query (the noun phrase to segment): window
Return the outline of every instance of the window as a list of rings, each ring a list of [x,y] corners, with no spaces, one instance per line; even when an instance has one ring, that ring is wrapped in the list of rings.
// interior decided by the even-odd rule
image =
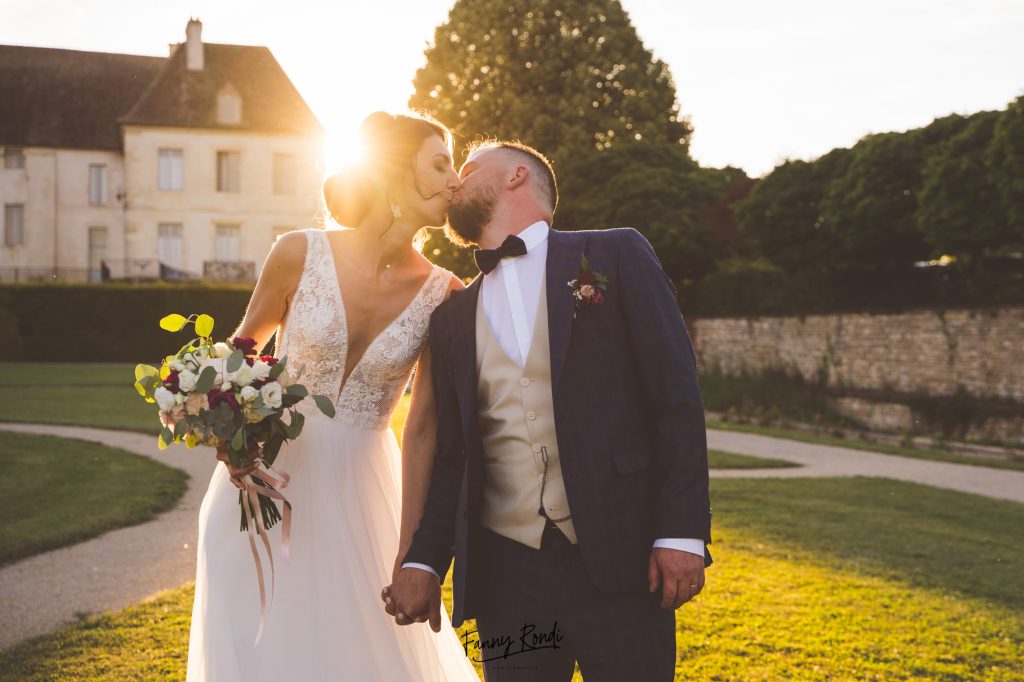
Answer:
[[[102,281],[102,274],[103,262],[106,257],[107,249],[108,233],[106,227],[90,227],[88,230],[88,256],[89,260],[88,264],[90,281]]]
[[[161,263],[182,270],[184,250],[183,227],[181,223],[160,223],[158,228],[157,258]]]
[[[90,164],[88,177],[89,185],[88,189],[89,195],[89,203],[93,205],[103,205],[107,203],[106,172],[106,165],[100,164]]]
[[[273,193],[280,195],[291,195],[296,193],[296,170],[297,166],[295,156],[291,154],[285,154],[274,154],[273,159]]]
[[[165,191],[181,191],[183,187],[183,154],[181,149],[160,149],[158,153],[158,189]]]
[[[4,158],[4,169],[23,169],[25,165],[25,158],[23,150],[19,148],[4,148],[3,156]]]
[[[240,225],[232,225],[218,224],[216,227],[215,260],[225,262],[234,262],[239,260],[240,248]]]
[[[240,192],[240,153],[234,152],[219,151],[217,154],[217,191],[222,192]]]
[[[218,93],[217,102],[217,118],[219,123],[224,124],[237,124],[241,123],[241,99],[237,91],[232,85],[228,84]]]
[[[4,212],[4,237],[6,246],[14,246],[24,244],[24,204],[6,204]]]

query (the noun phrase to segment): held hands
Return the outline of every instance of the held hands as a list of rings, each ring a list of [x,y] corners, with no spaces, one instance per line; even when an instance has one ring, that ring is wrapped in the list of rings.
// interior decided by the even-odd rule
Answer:
[[[234,467],[231,463],[226,446],[221,446],[217,448],[217,459],[223,461],[229,472],[231,483],[240,490],[244,489],[244,485],[240,479],[255,470],[257,466],[255,462],[243,467]]]
[[[660,547],[653,549],[650,556],[648,573],[649,583],[649,591],[653,593],[657,590],[660,578],[662,584],[661,609],[674,610],[701,592],[705,583],[704,566],[704,558],[690,552]]]
[[[392,585],[383,588],[381,595],[387,613],[395,617],[397,624],[401,625],[429,621],[431,629],[435,632],[440,632],[441,626],[440,610],[441,604],[441,588],[439,579],[430,572],[417,568],[411,567],[400,570]]]

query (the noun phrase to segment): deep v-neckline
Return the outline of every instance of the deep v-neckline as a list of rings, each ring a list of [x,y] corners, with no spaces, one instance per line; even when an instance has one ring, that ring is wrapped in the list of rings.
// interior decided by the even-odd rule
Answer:
[[[431,270],[416,293],[402,310],[384,327],[376,334],[363,351],[358,360],[347,374],[345,372],[351,348],[351,340],[349,320],[340,283],[336,262],[330,240],[325,229],[323,233],[324,245],[327,251],[327,257],[331,271],[333,275],[336,304],[341,318],[344,346],[344,351],[342,361],[342,376],[338,390],[336,402],[339,401],[352,376],[361,365],[375,345],[384,335],[388,331],[405,316],[424,293],[439,267],[431,262]]]

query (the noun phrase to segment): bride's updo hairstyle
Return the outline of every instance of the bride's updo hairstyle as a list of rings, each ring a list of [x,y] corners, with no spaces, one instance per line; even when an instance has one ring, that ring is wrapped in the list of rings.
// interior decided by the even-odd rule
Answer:
[[[363,122],[360,129],[365,151],[363,160],[328,177],[323,184],[323,195],[326,208],[330,215],[338,224],[355,228],[365,217],[376,201],[388,201],[389,189],[403,180],[403,175],[409,172],[420,196],[427,198],[428,193],[421,188],[415,169],[415,158],[424,141],[433,135],[439,136],[451,153],[452,147],[451,133],[444,125],[425,114],[405,115],[394,115],[383,112],[373,112]]]

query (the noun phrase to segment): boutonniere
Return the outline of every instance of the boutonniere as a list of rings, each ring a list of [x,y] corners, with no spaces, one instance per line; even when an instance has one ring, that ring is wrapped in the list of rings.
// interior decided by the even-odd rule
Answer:
[[[608,278],[600,272],[593,269],[584,253],[582,257],[582,269],[578,277],[568,282],[568,286],[572,289],[572,295],[574,299],[575,307],[573,315],[575,319],[577,309],[599,305],[604,302],[604,292],[609,282]]]

